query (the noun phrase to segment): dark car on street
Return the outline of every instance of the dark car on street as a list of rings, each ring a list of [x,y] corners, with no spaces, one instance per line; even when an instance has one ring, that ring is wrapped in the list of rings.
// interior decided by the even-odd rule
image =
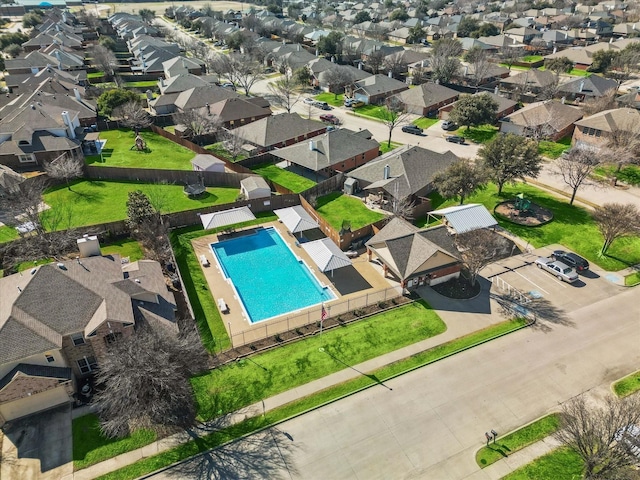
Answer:
[[[406,125],[402,127],[402,131],[406,133],[409,133],[417,135],[422,135],[423,133],[423,129],[415,125]]]
[[[574,268],[578,272],[583,272],[589,270],[589,262],[582,257],[574,253],[561,250],[555,250],[550,257],[553,259],[559,261],[565,264],[570,267]]]
[[[444,139],[448,142],[462,144],[466,143],[465,142],[465,138],[461,136],[453,135],[449,136],[448,136]]]

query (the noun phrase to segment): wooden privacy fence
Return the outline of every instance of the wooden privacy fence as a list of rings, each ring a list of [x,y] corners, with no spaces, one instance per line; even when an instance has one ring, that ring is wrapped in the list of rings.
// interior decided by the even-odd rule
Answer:
[[[267,321],[258,324],[249,329],[229,332],[233,349],[268,337],[276,335],[321,321],[321,306],[317,306],[302,311],[293,313],[278,320]],[[367,293],[356,297],[345,299],[341,301],[324,305],[329,317],[334,317],[381,302],[386,302],[401,295],[401,291],[396,288],[390,287],[383,290]]]

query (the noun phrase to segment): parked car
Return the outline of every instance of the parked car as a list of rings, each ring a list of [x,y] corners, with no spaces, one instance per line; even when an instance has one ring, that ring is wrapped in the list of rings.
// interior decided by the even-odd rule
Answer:
[[[221,87],[225,88],[229,88],[235,91],[236,89],[235,85],[233,83],[227,82],[222,84],[221,83]]]
[[[565,264],[570,267],[574,268],[578,272],[580,272],[589,270],[589,262],[585,259],[574,253],[570,252],[566,252],[562,250],[555,250],[550,257],[554,260],[559,261]]]
[[[324,110],[331,110],[331,108],[328,104],[327,102],[323,102],[317,101],[313,104],[318,108]]]
[[[303,99],[303,103],[309,105],[314,105],[316,102],[313,98],[309,97],[307,97]]]
[[[458,127],[455,123],[449,120],[446,120],[442,122],[441,128],[448,131],[452,130],[456,130]]]
[[[543,269],[555,275],[559,280],[572,283],[578,280],[578,276],[574,269],[561,262],[552,260],[552,259],[544,257],[539,257],[535,262],[536,266],[541,269]]]
[[[445,139],[448,142],[462,144],[466,143],[465,142],[465,138],[461,136],[455,135],[449,135],[451,136],[446,136]]]
[[[330,123],[334,125],[336,125],[340,124],[340,120],[335,115],[331,114],[323,114],[319,116],[319,117],[321,121]]]
[[[423,129],[415,125],[406,125],[402,127],[402,131],[406,133],[409,133],[417,135],[422,135],[423,133]]]
[[[347,98],[346,100],[345,98],[344,106],[352,108],[356,108],[360,107],[364,105],[364,102],[357,100],[353,98]]]
[[[344,99],[344,105],[347,107],[351,107],[353,102],[355,102],[355,100],[356,99],[347,97],[345,98]]]

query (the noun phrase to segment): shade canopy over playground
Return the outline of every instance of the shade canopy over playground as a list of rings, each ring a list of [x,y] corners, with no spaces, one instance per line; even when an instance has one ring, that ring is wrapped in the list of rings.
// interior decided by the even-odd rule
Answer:
[[[319,224],[312,218],[302,206],[298,205],[295,206],[274,210],[274,212],[291,233],[299,233],[308,230],[319,228]]]
[[[307,252],[319,269],[323,272],[332,271],[339,268],[350,266],[352,262],[340,248],[329,238],[321,239],[301,244],[301,247]]]
[[[235,208],[221,211],[202,215],[200,217],[204,229],[210,229],[228,226],[248,221],[255,220],[255,216],[247,206]]]
[[[447,225],[451,228],[458,234],[484,228],[489,228],[497,225],[498,223],[488,210],[482,204],[469,204],[451,207],[429,212],[428,216],[439,217],[445,217]]]

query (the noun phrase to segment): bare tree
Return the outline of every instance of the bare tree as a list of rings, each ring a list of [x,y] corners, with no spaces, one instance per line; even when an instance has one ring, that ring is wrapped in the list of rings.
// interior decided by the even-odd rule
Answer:
[[[302,94],[300,85],[296,82],[292,72],[285,68],[285,72],[283,76],[274,82],[269,83],[268,88],[270,93],[273,98],[273,103],[285,109],[287,113],[291,113],[292,108],[300,101]]]
[[[82,161],[65,153],[50,162],[46,163],[44,167],[47,174],[50,178],[64,180],[69,191],[71,191],[70,180],[81,177],[84,174]]]
[[[572,189],[570,204],[574,202],[578,189],[582,186],[590,183],[589,179],[593,171],[600,163],[597,153],[594,149],[587,147],[575,147],[566,154],[560,157],[555,163],[556,173],[561,176],[565,184]]]
[[[460,62],[458,58],[462,53],[462,45],[459,40],[454,39],[444,38],[433,43],[431,62],[432,76],[432,80],[446,83],[457,74],[460,68]]]
[[[640,125],[632,120],[630,120],[622,124],[618,125],[608,133],[608,138],[601,153],[607,158],[611,159],[611,163],[617,164],[617,172],[620,171],[623,165],[631,163],[636,163],[640,157]]]
[[[10,226],[29,225],[28,231],[18,230],[21,235],[32,235],[32,231],[36,234],[41,235],[45,233],[45,229],[42,225],[40,214],[45,207],[43,198],[43,194],[47,185],[47,180],[45,176],[39,176],[5,191],[0,196],[0,211],[4,211],[6,218],[5,223]]]
[[[409,115],[405,106],[399,98],[395,97],[388,97],[385,108],[381,110],[381,117],[382,123],[389,129],[389,134],[387,147],[390,148],[391,144],[392,132],[397,126],[405,122]]]
[[[469,63],[472,69],[472,77],[476,87],[480,85],[480,82],[486,78],[489,72],[492,67],[492,63],[490,61],[490,56],[487,50],[476,46],[467,51],[464,57],[465,61]]]
[[[96,45],[91,49],[90,54],[92,58],[92,63],[96,66],[102,71],[108,75],[115,76],[115,69],[118,65],[118,61],[113,52],[109,49],[101,45]]]
[[[366,65],[372,70],[372,73],[377,74],[383,65],[385,59],[383,51],[379,50],[375,50],[369,54],[366,61]]]
[[[406,196],[399,199],[394,195],[392,199],[392,213],[396,216],[401,218],[411,223],[415,220],[414,212],[414,208],[416,203],[411,196]]]
[[[137,133],[142,129],[147,128],[153,124],[153,118],[143,107],[139,101],[129,101],[113,109],[112,117],[120,122],[119,123],[133,130]]]
[[[616,89],[609,89],[603,96],[589,98],[589,99],[582,103],[581,108],[587,116],[589,115],[593,115],[602,111],[608,110],[612,109],[617,108],[616,97],[617,96]]]
[[[475,285],[480,270],[493,261],[503,251],[509,248],[508,240],[496,232],[486,229],[477,229],[472,231],[467,232],[457,235],[455,242],[460,254],[463,265],[470,275],[471,284]]]
[[[208,360],[196,331],[191,329],[177,337],[162,327],[151,328],[144,324],[135,333],[110,345],[102,360],[97,375],[98,383],[101,387],[94,399],[100,419],[101,431],[107,438],[124,437],[137,429],[149,429],[160,433],[194,426],[196,411],[193,392],[188,378],[206,369]]]
[[[235,162],[243,150],[244,141],[240,136],[236,135],[231,131],[227,129],[220,129],[218,133],[218,138],[222,143],[222,145],[227,152],[229,153],[231,161]]]
[[[617,400],[610,396],[606,397],[602,406],[588,405],[583,396],[575,397],[563,405],[560,417],[560,428],[554,435],[557,440],[571,449],[580,457],[583,465],[585,479],[626,479],[635,478],[630,467],[637,461],[633,453],[633,443],[629,441],[631,431],[640,421],[640,397],[636,395],[623,400]]]
[[[523,55],[523,50],[520,48],[505,46],[500,49],[500,56],[503,61],[507,66],[510,71],[512,66],[512,65],[518,61]]]
[[[216,132],[221,127],[219,119],[217,116],[207,113],[207,107],[203,109],[191,109],[180,113],[174,114],[173,118],[175,122],[186,126],[188,131],[188,135],[194,143],[199,143],[205,135],[212,134]]]
[[[610,246],[616,239],[627,236],[636,236],[640,235],[640,213],[634,204],[607,203],[596,208],[592,214],[597,226],[604,238],[604,242],[599,255],[605,255]]]
[[[334,93],[336,99],[337,95],[343,92],[345,87],[354,81],[354,76],[350,69],[343,66],[333,66],[321,74],[323,81],[327,83],[329,91]]]
[[[245,91],[245,95],[249,96],[251,89],[256,82],[264,78],[264,70],[261,64],[248,55],[237,53],[227,55],[218,55],[213,66],[215,72],[222,76],[227,78],[231,82],[240,86]]]
[[[406,71],[407,67],[407,63],[405,60],[405,56],[404,51],[399,51],[386,56],[383,61],[383,67],[386,72],[391,72],[393,77],[397,78],[401,74]]]

